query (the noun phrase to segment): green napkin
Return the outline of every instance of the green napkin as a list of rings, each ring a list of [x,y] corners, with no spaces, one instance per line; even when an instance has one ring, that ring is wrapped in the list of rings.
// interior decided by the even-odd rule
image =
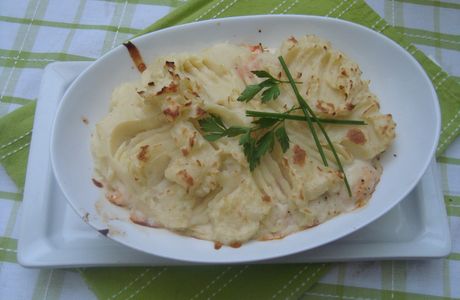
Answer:
[[[0,119],[0,162],[5,168],[8,174],[21,190],[24,186],[25,176],[32,130],[36,102],[33,102],[18,109]]]
[[[153,299],[197,299],[208,298],[231,299],[244,296],[244,299],[260,299],[297,298],[314,284],[330,267],[326,264],[295,264],[293,265],[246,265],[175,267],[97,268],[79,270],[90,287],[99,298],[126,299],[130,298]],[[442,112],[442,131],[437,154],[441,154],[460,132],[460,85],[452,78],[415,47],[409,44],[398,30],[390,26],[362,0],[285,1],[265,0],[191,0],[145,30],[145,33],[170,26],[205,19],[240,15],[261,14],[300,14],[319,15],[345,19],[367,26],[388,36],[408,50],[420,62],[435,85],[440,101]],[[19,187],[23,186],[29,141],[34,109],[34,104],[24,107],[0,119],[0,161]],[[10,139],[17,136],[21,138],[14,140]]]

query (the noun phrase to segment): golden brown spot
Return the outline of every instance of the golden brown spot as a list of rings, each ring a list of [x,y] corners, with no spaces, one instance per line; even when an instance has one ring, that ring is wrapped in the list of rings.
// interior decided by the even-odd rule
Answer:
[[[217,250],[218,250],[224,245],[220,242],[215,242],[214,245],[214,249]]]
[[[230,247],[234,248],[238,248],[241,247],[242,244],[239,242],[232,242],[230,245]]]
[[[183,105],[186,107],[191,106],[192,102],[190,101],[188,102],[187,102]]]
[[[299,198],[302,200],[304,200],[304,196],[301,190],[299,193]]]
[[[82,117],[81,119],[84,124],[87,125],[89,124],[89,122],[87,118],[86,117]]]
[[[261,43],[260,43],[256,45],[250,45],[249,48],[251,52],[256,53],[262,53],[263,51],[263,47]]]
[[[193,147],[195,144],[195,140],[197,133],[196,131],[195,131],[192,137],[189,138],[189,144],[190,148],[194,148]]]
[[[164,86],[161,90],[156,93],[156,95],[161,95],[165,93],[173,93],[177,92],[178,85],[176,83],[172,82],[167,86]]]
[[[356,203],[356,208],[360,208],[364,206],[365,206],[366,202],[364,199],[358,199],[357,201],[356,199],[355,205]]]
[[[194,181],[193,177],[189,175],[187,171],[184,169],[177,173],[177,175],[181,176],[181,177],[188,186],[193,186],[194,182]]]
[[[139,51],[136,46],[129,41],[123,44],[127,49],[132,60],[133,60],[134,64],[141,73],[146,70],[146,66]]]
[[[182,151],[183,156],[187,156],[189,154],[189,150],[186,148],[181,148],[181,153]]]
[[[293,149],[294,153],[293,158],[293,163],[298,165],[303,166],[305,163],[306,153],[300,146],[296,144]]]
[[[271,197],[267,195],[263,195],[262,197],[262,201],[265,202],[270,203],[271,201]]]
[[[323,47],[324,50],[328,50],[327,46],[325,44]]]
[[[344,68],[341,72],[341,73],[343,76],[347,76],[348,75],[345,69]]]
[[[103,184],[97,180],[93,178],[92,177],[92,181],[95,186],[99,188],[103,188]]]
[[[321,101],[323,100],[319,100],[316,102],[316,106],[321,112],[334,115],[336,114],[335,109],[335,108],[334,104],[327,102]]]
[[[302,77],[302,72],[298,72],[296,78],[299,79]]]
[[[298,42],[298,41],[294,36],[290,36],[288,39],[288,41],[293,42],[291,43],[297,44]]]
[[[347,110],[351,111],[357,106],[355,105],[350,102],[349,102],[347,103],[346,104],[346,108]]]
[[[122,195],[119,192],[115,191],[113,192],[108,192],[106,193],[106,197],[109,201],[110,202],[115,205],[123,207],[126,204],[124,204]]]
[[[347,133],[347,138],[352,142],[356,144],[362,145],[366,143],[366,138],[362,131],[361,130],[356,128],[351,128]]]
[[[196,111],[197,116],[201,117],[205,115],[206,113],[207,112],[200,107],[198,107],[197,106]]]
[[[148,151],[149,145],[145,145],[140,147],[140,151],[137,155],[138,160],[146,162],[149,158],[149,154]]]
[[[164,110],[163,111],[164,115],[168,117],[173,120],[175,120],[180,114],[180,108],[179,106],[175,106],[173,110],[171,107],[169,107]]]
[[[144,91],[140,90],[142,91],[137,91],[137,94],[141,96],[146,92]]]
[[[197,165],[200,167],[202,166],[202,164],[200,160],[196,160]]]
[[[175,70],[175,63],[172,61],[166,61],[165,63],[165,67],[166,66],[168,70],[173,71],[171,70]]]
[[[130,216],[130,220],[134,223],[139,225],[154,228],[163,228],[163,226],[162,225],[157,223],[155,224],[150,223],[144,218],[142,218],[134,214],[131,214]]]

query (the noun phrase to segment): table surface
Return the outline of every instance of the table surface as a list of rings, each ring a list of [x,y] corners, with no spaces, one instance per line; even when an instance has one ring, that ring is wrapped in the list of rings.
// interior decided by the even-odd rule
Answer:
[[[13,1],[0,1],[0,116],[37,99],[43,69],[49,62],[82,59],[95,59],[132,35],[166,14],[184,1],[175,0],[126,1],[17,0]],[[317,292],[318,288],[306,292],[303,299],[317,298],[372,299],[393,298],[403,291],[408,299],[423,295],[443,297],[460,297],[460,183],[460,139],[457,139],[438,160],[441,171],[444,194],[452,237],[452,252],[447,258],[427,260],[339,263],[319,281],[321,287],[332,287],[327,294]],[[402,28],[405,37],[412,42],[460,82],[460,0],[433,1],[415,0],[398,1],[366,0],[370,5],[392,25]],[[91,299],[95,298],[76,270],[28,269],[21,267],[15,259],[3,259],[17,248],[0,248],[0,299]],[[22,194],[0,166],[0,240],[18,240]]]

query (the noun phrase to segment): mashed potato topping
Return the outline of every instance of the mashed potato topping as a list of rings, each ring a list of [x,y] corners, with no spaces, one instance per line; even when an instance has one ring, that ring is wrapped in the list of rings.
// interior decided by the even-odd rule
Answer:
[[[380,179],[381,169],[376,158],[390,145],[395,135],[395,125],[391,116],[380,113],[377,98],[368,88],[369,81],[361,79],[360,67],[344,54],[331,48],[330,43],[315,36],[305,36],[298,39],[291,37],[284,42],[279,49],[269,51],[260,45],[252,46],[221,43],[196,53],[183,53],[159,57],[143,72],[141,81],[120,85],[113,93],[108,115],[97,124],[92,140],[92,148],[95,170],[95,182],[104,187],[108,201],[130,210],[132,222],[153,227],[163,227],[187,235],[237,247],[248,240],[266,240],[282,238],[287,235],[319,224],[339,214],[366,204]],[[262,81],[250,71],[264,70],[285,81],[285,76],[277,59],[279,55],[283,56],[298,85],[299,92],[320,118],[363,119],[367,126],[324,124],[343,165],[352,191],[352,197],[349,197],[331,151],[321,134],[320,139],[329,162],[328,168],[324,165],[305,122],[285,120],[285,127],[290,139],[290,148],[284,153],[277,143],[272,151],[263,156],[259,165],[251,173],[238,137],[225,137],[210,143],[204,138],[198,120],[211,114],[219,116],[225,124],[237,126],[250,126],[253,118],[244,116],[246,110],[283,112],[296,105],[297,101],[289,84],[280,84],[281,94],[276,101],[262,103],[258,94],[253,101],[246,103],[236,100],[246,86]]]

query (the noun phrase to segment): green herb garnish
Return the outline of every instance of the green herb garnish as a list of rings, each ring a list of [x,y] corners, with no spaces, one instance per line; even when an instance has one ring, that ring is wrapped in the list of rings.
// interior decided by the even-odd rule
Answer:
[[[282,113],[266,112],[260,111],[246,110],[246,116],[253,117],[270,119],[281,120],[290,120],[305,121],[305,116],[301,115],[293,115],[290,113],[294,110],[298,110],[296,108]],[[318,121],[322,123],[334,124],[345,125],[367,125],[366,121],[358,120],[333,119],[325,118],[317,118]],[[316,119],[311,120],[316,123]]]
[[[284,154],[289,149],[289,138],[287,134],[282,120],[270,118],[262,118],[258,119],[253,122],[254,126],[250,127],[235,126],[227,127],[218,116],[211,114],[207,118],[201,119],[198,121],[201,128],[205,133],[204,138],[209,141],[213,142],[223,137],[232,137],[241,135],[239,143],[243,147],[243,151],[247,159],[249,165],[250,171],[253,171],[260,162],[261,158],[267,153],[272,151],[277,140]]]
[[[251,71],[254,74],[259,78],[267,78],[258,84],[248,85],[245,89],[237,99],[237,101],[244,102],[248,102],[252,99],[261,91],[265,88],[265,89],[262,93],[261,101],[264,103],[277,99],[280,94],[280,90],[279,85],[281,83],[289,83],[289,81],[283,81],[275,78],[270,74],[266,71],[261,70]]]
[[[223,137],[234,137],[248,132],[249,128],[236,126],[226,127],[223,122],[221,118],[215,115],[211,114],[206,118],[201,119],[198,121],[201,128],[207,134],[203,137],[208,141],[213,142]]]

